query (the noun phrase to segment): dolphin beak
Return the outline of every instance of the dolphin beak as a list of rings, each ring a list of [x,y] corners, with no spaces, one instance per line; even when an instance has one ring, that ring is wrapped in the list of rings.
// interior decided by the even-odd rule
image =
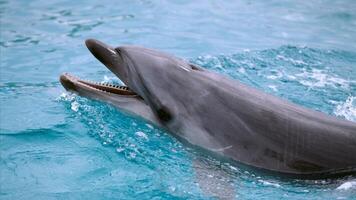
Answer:
[[[112,47],[100,41],[93,39],[86,39],[85,43],[90,52],[102,63],[113,73],[122,81],[126,84],[127,82],[127,73],[123,66],[119,64],[122,63],[122,59],[120,54]]]
[[[117,52],[116,52],[114,48],[97,40],[93,39],[87,39],[85,42],[85,43],[87,47],[94,56],[101,62],[110,69],[111,68],[113,67],[115,61],[119,56]]]

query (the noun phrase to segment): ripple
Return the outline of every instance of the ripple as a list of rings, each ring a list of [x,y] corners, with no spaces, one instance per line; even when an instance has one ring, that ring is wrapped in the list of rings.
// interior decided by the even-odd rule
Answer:
[[[9,94],[14,95],[19,94],[26,93],[26,91],[31,92],[29,91],[35,92],[39,92],[42,90],[48,90],[49,88],[53,88],[58,86],[59,84],[59,82],[55,81],[57,82],[50,82],[36,83],[16,82],[12,82],[0,83],[0,94]]]
[[[74,27],[72,29],[67,35],[71,37],[76,37],[80,36],[79,33],[82,32],[89,31],[98,26],[102,25],[104,23],[101,21],[97,21],[99,22],[90,22],[86,24],[82,23],[69,24]]]
[[[21,35],[16,35],[11,37],[15,37],[14,38],[7,41],[2,41],[0,42],[0,46],[7,48],[10,47],[18,45],[36,45],[40,43],[40,40],[38,39],[38,35],[25,36]]]

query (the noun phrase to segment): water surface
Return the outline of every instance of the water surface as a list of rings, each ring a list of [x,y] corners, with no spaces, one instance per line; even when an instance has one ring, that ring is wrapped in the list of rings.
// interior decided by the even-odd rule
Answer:
[[[311,2],[277,1],[179,1],[124,0],[119,2],[105,1],[17,1],[1,0],[0,5],[0,132],[0,199],[7,199],[167,199],[214,199],[206,189],[199,187],[201,180],[212,180],[214,186],[218,185],[227,197],[232,190],[235,199],[356,199],[356,176],[322,180],[285,180],[275,176],[261,175],[256,172],[216,160],[187,147],[168,134],[139,119],[124,114],[109,105],[66,93],[58,82],[59,75],[63,72],[70,72],[82,77],[98,81],[118,82],[116,78],[91,55],[84,45],[85,38],[95,38],[114,45],[133,44],[159,49],[187,59],[206,68],[231,77],[264,91],[312,109],[356,122],[356,2],[351,0],[335,1],[320,0]],[[210,168],[202,174],[202,168]],[[198,159],[205,167],[196,163]]]

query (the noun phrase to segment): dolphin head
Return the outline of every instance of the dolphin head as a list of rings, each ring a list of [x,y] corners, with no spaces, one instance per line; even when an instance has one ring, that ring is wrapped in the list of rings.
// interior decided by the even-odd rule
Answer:
[[[197,66],[168,54],[163,53],[158,51],[137,46],[120,46],[115,48],[94,39],[88,39],[85,43],[88,48],[93,55],[123,82],[127,86],[119,86],[95,83],[84,81],[67,74],[63,74],[60,79],[63,86],[67,89],[78,93],[83,96],[111,102],[117,106],[117,101],[122,102],[122,99],[126,99],[134,100],[149,107],[151,112],[160,124],[165,124],[171,122],[180,111],[178,109],[181,98],[191,96],[191,94],[185,94],[184,88],[193,86],[195,79],[191,77],[191,73],[200,72],[205,71]],[[120,104],[119,107],[137,114],[132,108],[128,108],[129,104]],[[137,113],[142,115],[142,112]]]

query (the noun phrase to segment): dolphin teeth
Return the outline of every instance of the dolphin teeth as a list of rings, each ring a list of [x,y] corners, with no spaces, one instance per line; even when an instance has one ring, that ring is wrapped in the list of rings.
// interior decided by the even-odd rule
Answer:
[[[128,95],[131,96],[138,96],[134,91],[130,90],[127,86],[123,85],[119,85],[112,83],[99,82],[83,79],[81,79],[72,75],[66,74],[65,75],[74,82],[77,82],[82,85],[86,85],[86,87],[89,87],[94,90],[107,93],[108,94]]]

